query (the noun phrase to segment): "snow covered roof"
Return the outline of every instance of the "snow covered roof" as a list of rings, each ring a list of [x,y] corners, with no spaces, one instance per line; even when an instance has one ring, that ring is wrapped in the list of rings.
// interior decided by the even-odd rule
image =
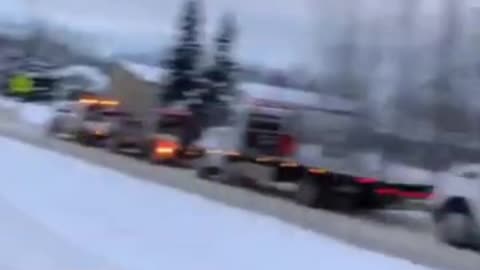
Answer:
[[[254,83],[241,83],[238,88],[242,95],[246,96],[247,100],[255,104],[262,106],[266,106],[290,108],[302,108],[326,110],[345,111],[350,111],[355,110],[357,104],[343,98],[330,95],[319,94],[319,93],[305,91],[300,89],[272,86],[264,84]]]
[[[100,69],[91,66],[77,65],[73,65],[53,70],[49,73],[55,76],[62,77],[77,76],[81,76],[89,80],[92,84],[91,86],[92,90],[105,89],[108,85],[110,81],[107,75],[103,73]]]
[[[121,61],[119,64],[126,70],[128,71],[138,78],[145,81],[153,83],[159,83],[161,80],[166,71],[165,69],[155,66],[153,66],[142,64],[126,61]]]

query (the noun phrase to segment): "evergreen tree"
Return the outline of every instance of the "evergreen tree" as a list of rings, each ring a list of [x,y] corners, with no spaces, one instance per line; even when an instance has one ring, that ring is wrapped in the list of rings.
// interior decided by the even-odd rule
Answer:
[[[205,103],[215,103],[220,102],[220,96],[229,96],[233,94],[231,91],[235,88],[235,77],[236,65],[233,59],[232,53],[233,45],[237,32],[235,20],[231,14],[226,14],[221,18],[219,31],[217,33],[215,40],[214,60],[211,66],[207,68],[205,76],[208,81],[208,88],[206,94],[203,99]]]
[[[202,52],[202,48],[199,40],[201,23],[201,6],[199,0],[186,0],[180,19],[180,34],[177,43],[172,50],[172,58],[167,61],[167,67],[170,73],[168,77],[162,97],[162,101],[167,103],[174,101],[187,99],[188,95],[193,93],[198,86],[198,66]]]

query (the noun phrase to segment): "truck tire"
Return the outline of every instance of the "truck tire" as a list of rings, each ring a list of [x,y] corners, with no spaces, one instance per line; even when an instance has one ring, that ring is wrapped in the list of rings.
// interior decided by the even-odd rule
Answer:
[[[78,131],[76,135],[76,140],[81,144],[85,146],[89,146],[92,145],[92,140],[90,136],[86,133],[83,131]]]
[[[155,154],[155,150],[154,147],[149,147],[147,151],[146,157],[150,164],[156,165],[160,163],[160,160],[157,159]]]
[[[299,180],[298,185],[298,189],[295,195],[295,198],[298,203],[305,206],[316,208],[320,206],[322,198],[321,197],[322,192],[322,188],[318,180],[311,176],[305,176]]]
[[[58,121],[54,120],[52,120],[52,122],[48,125],[47,130],[47,136],[51,137],[55,137],[59,132]]]
[[[452,246],[461,247],[466,247],[475,244],[471,241],[475,230],[475,223],[472,217],[469,209],[466,203],[463,199],[456,198],[448,201],[437,213],[434,219],[435,223],[435,234],[439,240]]]
[[[208,168],[202,167],[198,167],[196,170],[196,174],[197,178],[204,180],[208,180],[210,179],[210,175],[208,171]]]
[[[234,163],[230,162],[227,162],[222,170],[222,174],[221,172],[216,179],[220,182],[223,183],[238,186],[242,186],[247,185],[248,181],[236,167]]]
[[[111,137],[107,139],[106,146],[106,147],[110,152],[115,153],[119,153],[119,146],[117,140],[115,136],[111,136]]]

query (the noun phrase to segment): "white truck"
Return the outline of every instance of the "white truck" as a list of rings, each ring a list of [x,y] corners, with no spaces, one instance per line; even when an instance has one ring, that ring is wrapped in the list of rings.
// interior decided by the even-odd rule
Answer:
[[[447,243],[458,246],[476,247],[480,249],[480,164],[461,164],[452,166],[447,170],[436,175],[435,195],[433,199],[433,217],[436,229],[436,233],[439,239]]]
[[[320,206],[346,209],[383,208],[395,203],[407,200],[422,200],[430,197],[432,188],[428,177],[430,170],[418,164],[402,163],[402,159],[390,154],[389,144],[412,146],[411,142],[391,135],[381,134],[369,126],[368,117],[363,114],[361,105],[336,97],[322,95],[291,89],[268,89],[262,93],[252,85],[243,85],[244,90],[233,107],[232,119],[228,125],[208,129],[197,144],[206,149],[206,153],[197,166],[197,174],[204,179],[213,175],[219,180],[236,183],[273,181],[278,182],[291,182],[297,184],[296,198],[299,203],[313,207]],[[402,179],[395,170],[414,172],[409,179]]]
[[[280,140],[286,142],[288,134],[284,133],[286,121],[293,115],[293,108],[316,104],[318,96],[313,93],[275,87],[252,83],[243,83],[237,95],[231,104],[230,116],[225,123],[208,128],[204,131],[201,138],[196,144],[205,150],[204,155],[197,163],[196,169],[199,176],[203,178],[214,178],[222,181],[235,182],[239,183],[248,178],[253,179],[271,179],[270,173],[277,170],[270,166],[263,167],[259,170],[249,170],[239,174],[235,172],[240,164],[256,165],[255,159],[264,159],[268,156],[288,156],[286,143],[283,147],[278,144]],[[278,177],[282,177],[297,173],[299,168],[290,167],[278,168]]]

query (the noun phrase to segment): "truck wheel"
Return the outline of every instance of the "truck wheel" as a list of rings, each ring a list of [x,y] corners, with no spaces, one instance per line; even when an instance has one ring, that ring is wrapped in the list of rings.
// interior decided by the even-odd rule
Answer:
[[[473,235],[475,225],[467,207],[465,206],[454,206],[448,203],[445,207],[439,211],[438,215],[435,221],[435,233],[438,239],[448,244],[453,246],[462,247],[467,246],[471,244],[471,238]]]
[[[118,153],[119,151],[119,147],[117,141],[114,137],[111,137],[107,139],[106,146],[109,151],[113,153]]]
[[[310,207],[319,207],[321,202],[321,198],[322,188],[318,180],[313,177],[309,176],[305,176],[299,180],[298,189],[295,195],[295,198],[298,203]]]
[[[157,158],[155,153],[155,149],[154,148],[150,148],[147,153],[146,156],[149,162],[150,163],[156,165],[160,163],[160,162]]]
[[[222,173],[220,173],[216,179],[220,182],[222,183],[240,186],[246,185],[248,181],[246,179],[242,174],[236,167],[234,163],[227,163],[222,171]]]
[[[358,204],[359,200],[358,199],[359,196],[355,194],[335,194],[330,207],[336,210],[343,212],[352,214],[353,213],[357,210],[361,209],[360,208]]]
[[[92,141],[89,135],[82,131],[78,131],[80,132],[77,132],[76,138],[79,143],[86,146],[90,146],[92,143]]]
[[[210,176],[208,169],[209,168],[202,167],[200,167],[196,169],[196,174],[197,178],[205,180],[209,180]]]
[[[49,125],[47,129],[47,136],[51,136],[53,137],[57,135],[59,131],[58,122],[54,120],[53,120]]]

